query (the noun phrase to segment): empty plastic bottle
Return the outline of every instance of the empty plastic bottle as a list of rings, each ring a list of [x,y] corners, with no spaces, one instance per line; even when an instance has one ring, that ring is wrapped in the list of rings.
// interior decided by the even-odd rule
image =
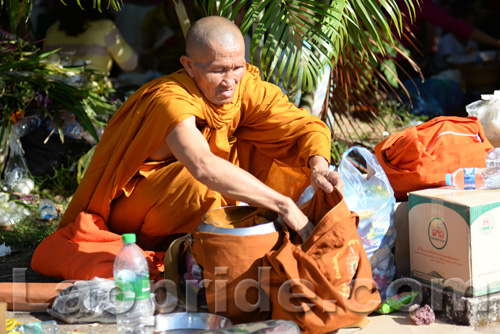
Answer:
[[[27,116],[20,120],[18,122],[13,125],[12,130],[14,132],[18,135],[19,138],[22,137],[36,129],[41,125],[42,121],[41,117],[38,115],[33,115],[31,116]]]
[[[487,168],[461,168],[453,173],[446,173],[446,186],[453,186],[460,189],[500,189],[500,167],[491,167]]]
[[[145,258],[142,252],[135,244],[136,238],[135,234],[131,233],[122,235],[124,245],[115,258],[113,270],[116,288],[116,305],[117,325],[118,333],[146,333],[151,332],[151,328],[147,327],[153,325],[154,304],[150,294],[149,268]]]
[[[58,334],[58,327],[56,321],[51,320],[43,322],[38,322],[23,324],[19,325],[14,328],[14,333],[35,334]]]
[[[39,204],[39,208],[40,218],[45,219],[47,219],[56,218],[58,214],[55,205],[55,203],[49,199],[42,199]]]
[[[496,147],[498,148],[495,148],[489,152],[486,158],[486,167],[500,167],[500,147]]]
[[[83,132],[83,128],[81,124],[75,119],[70,117],[68,117],[64,119],[64,124],[62,128],[63,134],[68,137],[77,139],[81,139],[82,137]]]

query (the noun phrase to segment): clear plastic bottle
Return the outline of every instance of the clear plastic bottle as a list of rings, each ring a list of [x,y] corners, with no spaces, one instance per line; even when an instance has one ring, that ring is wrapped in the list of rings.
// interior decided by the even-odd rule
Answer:
[[[151,332],[151,328],[147,327],[153,325],[154,304],[151,298],[150,292],[149,271],[148,265],[142,251],[135,244],[136,236],[132,233],[122,235],[124,245],[115,258],[113,271],[116,288],[116,303],[117,325],[118,333],[146,333]]]
[[[453,186],[460,189],[500,189],[500,167],[491,167],[487,168],[461,168],[453,173],[446,173],[446,186]]]
[[[486,167],[500,167],[500,147],[496,147],[498,148],[495,148],[489,152],[486,158]]]
[[[35,334],[58,334],[58,327],[56,321],[51,320],[43,322],[38,322],[23,324],[19,325],[14,328],[14,333]]]
[[[44,219],[48,219],[55,218],[58,216],[57,211],[55,205],[55,203],[49,199],[42,199],[39,203],[39,210],[40,218]]]
[[[28,134],[36,129],[41,126],[42,120],[40,116],[38,115],[34,115],[30,116],[27,116],[23,118],[14,124],[12,128],[12,131],[16,133],[16,134],[19,138],[24,136]]]
[[[84,132],[83,127],[74,117],[69,117],[69,116],[64,119],[64,123],[62,129],[64,135],[71,138],[77,139],[81,139],[82,138],[83,130]]]

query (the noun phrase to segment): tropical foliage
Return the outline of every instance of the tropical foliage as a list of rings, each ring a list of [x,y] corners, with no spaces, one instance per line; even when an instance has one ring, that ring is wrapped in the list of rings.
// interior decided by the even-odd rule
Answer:
[[[405,22],[395,0],[260,0],[251,2],[244,0],[191,0],[204,9],[206,15],[221,15],[234,20],[238,14],[245,13],[241,29],[244,34],[250,33],[252,37],[250,51],[252,62],[260,67],[265,79],[278,84],[285,88],[293,99],[297,92],[313,91],[322,75],[330,75],[329,87],[321,116],[334,129],[340,129],[336,133],[345,137],[359,137],[356,133],[357,124],[352,118],[353,113],[364,113],[366,119],[378,120],[377,114],[380,109],[390,109],[388,96],[394,96],[397,100],[398,92],[395,87],[399,86],[397,63],[393,60],[396,54],[406,55],[404,50],[395,38],[394,33],[400,35],[405,31]],[[17,27],[29,17],[32,4],[31,0],[1,0],[1,4],[8,7],[12,22]],[[122,0],[92,0],[95,8],[105,6],[119,10],[122,5]],[[420,0],[405,0],[412,16]],[[178,15],[182,15],[183,0],[165,0],[174,2]],[[63,0],[80,2],[85,0]]]
[[[259,65],[266,79],[279,84],[288,90],[292,99],[297,90],[305,92],[314,90],[323,74],[330,75],[329,84],[325,102],[320,117],[327,122],[337,138],[341,137],[352,143],[366,136],[366,132],[352,116],[356,113],[361,114],[368,123],[387,123],[385,116],[396,117],[394,101],[399,99],[399,94],[406,93],[398,77],[398,63],[394,60],[398,54],[407,59],[419,73],[418,67],[407,55],[395,35],[404,35],[408,27],[395,0],[323,0],[319,1],[305,0],[255,1],[247,8],[241,29],[244,34],[252,32],[251,52],[254,64]],[[222,15],[234,20],[239,10],[244,9],[247,2],[243,0],[197,0],[204,9],[207,15]],[[404,0],[412,17],[416,11],[415,6],[419,0]],[[382,109],[385,115],[379,114]],[[410,74],[402,73],[410,78]],[[396,89],[401,86],[402,91]]]
[[[110,115],[116,110],[116,106],[109,102],[111,91],[107,85],[104,77],[79,67],[65,68],[49,58],[54,55],[54,51],[44,53],[35,45],[20,38],[0,33],[0,104],[2,128],[0,140],[11,127],[11,124],[21,119],[26,115],[36,115],[41,119],[50,118],[57,126],[60,137],[64,143],[62,128],[61,114],[67,111],[72,112],[88,132],[98,141],[98,137],[93,124],[103,125],[108,120]]]

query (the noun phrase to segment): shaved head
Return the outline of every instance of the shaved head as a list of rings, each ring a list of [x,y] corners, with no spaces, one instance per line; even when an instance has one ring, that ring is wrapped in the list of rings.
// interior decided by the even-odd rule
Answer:
[[[194,80],[200,91],[209,102],[218,105],[232,103],[234,97],[239,83],[243,78],[246,71],[245,48],[244,39],[238,27],[232,22],[225,18],[217,16],[209,16],[201,19],[195,22],[189,30],[186,37],[186,55],[182,56],[180,60],[188,75]]]
[[[189,30],[186,37],[186,55],[189,57],[195,57],[198,55],[204,55],[208,52],[212,52],[220,48],[230,48],[236,45],[244,45],[244,40],[240,30],[233,22],[226,18],[218,16],[209,16],[196,21]]]

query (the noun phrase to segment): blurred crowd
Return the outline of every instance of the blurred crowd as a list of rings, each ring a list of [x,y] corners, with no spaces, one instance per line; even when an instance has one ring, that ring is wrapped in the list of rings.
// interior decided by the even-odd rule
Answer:
[[[179,60],[184,50],[184,36],[172,0],[123,0],[122,10],[116,11],[103,4],[101,10],[93,8],[93,1],[81,1],[82,9],[76,1],[44,0],[35,0],[31,20],[33,31],[29,36],[46,51],[60,49],[58,61],[67,66],[82,66],[108,75],[117,87],[136,87],[159,76],[173,72],[181,68]],[[183,1],[188,18],[193,21],[202,16],[199,7],[195,6],[193,1]]]
[[[500,2],[493,0],[420,0],[420,6],[415,6],[414,22],[409,25],[409,32],[414,38],[401,38],[402,44],[411,51],[411,56],[421,68],[425,81],[419,78],[409,62],[401,57],[397,60],[400,65],[405,88],[409,91],[413,103],[411,113],[428,116],[451,115],[466,116],[464,106],[480,98],[481,94],[491,94],[500,84],[500,23],[498,19],[500,12]],[[405,8],[405,0],[396,0],[408,19],[413,14]],[[414,80],[406,80],[410,76]]]

